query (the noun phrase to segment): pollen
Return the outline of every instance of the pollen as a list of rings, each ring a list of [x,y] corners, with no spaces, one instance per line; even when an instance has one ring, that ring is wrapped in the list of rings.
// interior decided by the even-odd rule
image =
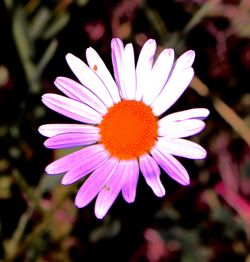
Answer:
[[[113,156],[119,159],[134,159],[150,151],[156,142],[158,134],[158,119],[154,115],[150,107],[143,103],[143,102],[131,100],[124,100],[112,106],[104,116],[102,121],[99,126],[100,130],[101,142],[109,153]]]
[[[97,65],[94,65],[93,68],[94,71],[97,71]]]

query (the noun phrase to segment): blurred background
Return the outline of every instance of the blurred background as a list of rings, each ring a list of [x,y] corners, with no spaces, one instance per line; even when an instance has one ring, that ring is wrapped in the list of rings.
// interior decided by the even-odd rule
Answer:
[[[0,53],[0,261],[34,261],[43,262],[76,261],[163,262],[250,261],[250,45],[250,0],[244,0],[63,0],[2,0],[0,4],[0,26],[1,30]],[[191,176],[191,185],[187,187],[179,185],[162,172],[161,177],[167,192],[165,198],[157,198],[146,184],[143,178],[139,179],[136,201],[129,206],[120,195],[104,220],[98,220],[94,215],[94,202],[82,209],[74,207],[74,197],[82,182],[65,187],[60,184],[61,177],[48,177],[43,170],[47,164],[69,152],[48,150],[43,145],[44,139],[36,129],[42,124],[68,121],[41,104],[41,95],[50,92],[60,93],[52,84],[57,75],[75,78],[65,62],[65,54],[71,52],[85,61],[85,50],[90,46],[96,49],[112,72],[110,42],[113,37],[120,37],[125,43],[133,42],[136,58],[144,42],[149,38],[156,39],[160,51],[167,47],[174,48],[177,56],[190,48],[196,51],[194,67],[196,74],[189,88],[169,112],[198,107],[206,107],[211,111],[205,131],[191,139],[201,144],[208,152],[208,157],[203,161],[181,160]]]

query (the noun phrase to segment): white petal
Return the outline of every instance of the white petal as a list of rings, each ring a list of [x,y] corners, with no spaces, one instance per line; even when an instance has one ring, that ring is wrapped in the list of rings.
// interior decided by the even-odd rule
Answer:
[[[67,54],[66,57],[67,62],[73,72],[82,84],[90,90],[98,97],[99,97],[108,108],[112,106],[113,105],[113,101],[111,96],[105,86],[97,75],[81,60],[75,56],[71,54]]]
[[[174,138],[178,138],[191,136],[198,133],[204,129],[205,125],[205,124],[203,121],[194,119],[187,119],[189,120],[185,120],[176,122],[171,122],[167,124],[164,126],[160,126],[158,130],[158,135],[166,137],[168,139]]]
[[[46,124],[41,126],[40,126],[38,130],[40,133],[41,134],[47,137],[50,137],[66,133],[76,133],[93,134],[97,134],[100,132],[98,126],[79,124]]]
[[[150,155],[146,154],[142,156],[141,156],[139,161],[140,165],[140,169],[144,177],[146,182],[151,188],[155,194],[156,196],[161,197],[165,195],[165,189],[162,184],[160,180],[160,169],[158,165],[155,161]]]
[[[183,185],[187,185],[190,183],[190,179],[188,174],[186,170],[180,162],[175,158],[171,155],[169,153],[165,148],[160,148],[156,145],[151,151],[151,153],[153,157],[156,161],[168,175],[179,183]]]
[[[114,103],[118,103],[121,99],[120,97],[118,88],[112,76],[107,68],[105,64],[96,51],[92,48],[88,48],[86,51],[86,56],[89,67],[91,68],[102,81],[105,85],[109,92],[112,97]]]
[[[122,187],[122,193],[123,197],[128,203],[132,203],[135,199],[136,194],[136,190],[139,176],[139,168],[137,160],[127,160],[126,163],[126,171],[124,171],[124,173],[126,172],[126,176],[124,179],[124,183]]]
[[[195,58],[195,52],[192,50],[188,50],[179,57],[176,62],[174,68],[174,73],[177,73],[192,66],[193,63]]]
[[[168,79],[173,65],[174,59],[174,50],[172,49],[166,49],[161,52],[153,66],[151,74],[151,78],[148,84],[148,86],[143,93],[143,100],[146,104],[150,105],[160,93],[165,85]]]
[[[203,159],[205,158],[207,154],[205,149],[196,143],[183,139],[175,139],[169,140],[162,138],[158,138],[157,147],[161,150],[165,150],[170,154],[191,159]]]
[[[62,184],[67,185],[71,184],[77,181],[86,175],[87,175],[106,162],[110,155],[109,154],[105,149],[104,151],[94,152],[94,151],[90,153],[87,155],[87,154],[75,165],[65,174],[61,182]]]
[[[151,72],[154,59],[154,57],[156,49],[156,41],[152,39],[150,39],[146,41],[146,42],[143,46],[139,55],[139,56],[136,68],[137,85],[136,90],[136,98],[134,98],[138,101],[142,101],[143,91],[146,88],[153,88],[149,86],[149,82],[151,77]]]
[[[117,167],[118,163],[118,160],[114,158],[110,158],[102,165],[93,172],[87,179],[81,187],[78,192],[75,199],[75,205],[80,208],[81,208],[89,204],[95,197],[103,188],[115,171]]]
[[[107,109],[103,102],[93,93],[88,89],[82,85],[76,82],[71,79],[64,77],[57,77],[54,83],[58,89],[68,96],[68,97],[80,102],[82,102],[88,105],[103,115],[107,112]]]
[[[125,99],[130,100],[134,100],[135,96],[136,88],[136,80],[135,65],[134,52],[132,44],[127,44],[125,47],[124,51],[123,62],[123,74],[124,80],[125,94],[123,94]]]
[[[182,70],[182,71],[175,74],[173,71],[173,73],[170,77],[159,96],[155,99],[151,106],[152,106],[154,114],[158,116],[165,112],[168,109],[173,105],[186,89],[191,81],[193,77],[194,73],[193,68],[187,68],[189,69]]]
[[[63,115],[75,120],[86,123],[95,124],[100,123],[102,119],[101,114],[96,111],[88,106],[84,104],[66,97],[55,94],[46,94],[42,96],[42,101],[46,106],[55,111]]]
[[[124,49],[123,42],[118,38],[113,38],[111,42],[111,51],[112,61],[114,73],[115,80],[120,90],[120,95],[122,98],[125,93],[125,90],[123,72],[123,63]]]
[[[98,145],[89,146],[70,154],[59,159],[53,162],[46,167],[45,171],[49,174],[58,174],[63,173],[69,170],[75,166],[77,164],[90,155],[90,156],[98,153],[99,152],[105,151],[104,147],[100,144],[96,144]]]
[[[124,182],[124,180],[126,176],[126,161],[120,161],[117,168],[112,176],[98,195],[96,200],[95,209],[95,213],[97,218],[102,219],[106,214],[117,197],[121,189]]]
[[[191,109],[173,113],[166,116],[160,119],[158,123],[160,128],[161,127],[167,126],[167,124],[172,122],[175,121],[181,121],[185,120],[192,119],[204,120],[209,114],[209,110],[204,108],[194,108],[196,109]]]

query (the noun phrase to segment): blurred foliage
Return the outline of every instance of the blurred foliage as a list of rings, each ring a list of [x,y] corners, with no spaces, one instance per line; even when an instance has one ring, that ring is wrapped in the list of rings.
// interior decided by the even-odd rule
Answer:
[[[166,1],[140,0],[42,0],[5,0],[0,2],[0,20],[2,31],[0,55],[0,101],[1,105],[0,142],[0,261],[7,261],[147,261],[151,262],[174,261],[250,261],[250,111],[249,73],[250,67],[250,0],[170,0]],[[44,174],[44,166],[67,152],[63,151],[52,152],[44,148],[43,139],[37,132],[38,126],[44,123],[60,122],[66,119],[46,109],[40,102],[41,95],[47,92],[58,92],[53,85],[53,80],[59,75],[73,77],[64,60],[65,53],[71,52],[82,58],[86,48],[91,45],[96,49],[111,69],[110,44],[111,37],[120,37],[126,42],[134,42],[136,57],[146,39],[155,38],[159,45],[159,51],[166,47],[174,48],[177,55],[188,49],[194,49],[196,53],[195,69],[196,75],[189,89],[171,110],[175,111],[195,107],[207,107],[211,111],[206,130],[193,138],[208,150],[208,157],[203,161],[183,161],[191,176],[191,186],[182,187],[163,174],[162,179],[167,191],[166,197],[158,200],[148,188],[144,181],[140,179],[135,203],[128,205],[119,197],[105,219],[100,221],[95,218],[92,204],[83,209],[74,208],[74,196],[79,185],[66,187],[60,185],[60,177],[49,177]]]

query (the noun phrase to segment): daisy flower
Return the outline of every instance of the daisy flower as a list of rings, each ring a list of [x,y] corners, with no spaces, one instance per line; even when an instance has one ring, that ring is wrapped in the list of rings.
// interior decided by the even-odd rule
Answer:
[[[95,50],[91,48],[86,49],[86,56],[87,64],[72,54],[67,54],[66,59],[69,66],[80,82],[64,77],[58,77],[55,81],[56,87],[68,97],[55,94],[46,94],[42,96],[43,103],[51,109],[63,115],[79,122],[75,124],[48,124],[40,126],[39,131],[42,135],[48,137],[44,144],[47,148],[58,149],[81,146],[82,148],[53,162],[46,167],[46,172],[51,175],[63,174],[62,185],[68,185],[88,176],[78,191],[75,200],[75,205],[80,208],[87,206],[96,196],[95,209],[95,216],[100,219],[104,217],[121,191],[124,200],[131,204],[135,199],[138,179],[140,171],[156,196],[161,197],[165,195],[165,190],[160,180],[160,167],[172,178],[182,185],[188,185],[190,181],[188,173],[183,166],[174,156],[183,157],[191,159],[202,159],[206,157],[206,151],[199,145],[183,138],[199,133],[205,126],[204,120],[210,112],[204,108],[191,109],[163,116],[161,115],[174,104],[188,86],[194,75],[192,65],[196,54],[191,50],[184,53],[175,62],[173,49],[164,49],[154,62],[156,43],[154,39],[149,39],[143,46],[136,64],[133,47],[130,43],[124,46],[120,39],[114,38],[111,43],[114,79],[102,60]]]

